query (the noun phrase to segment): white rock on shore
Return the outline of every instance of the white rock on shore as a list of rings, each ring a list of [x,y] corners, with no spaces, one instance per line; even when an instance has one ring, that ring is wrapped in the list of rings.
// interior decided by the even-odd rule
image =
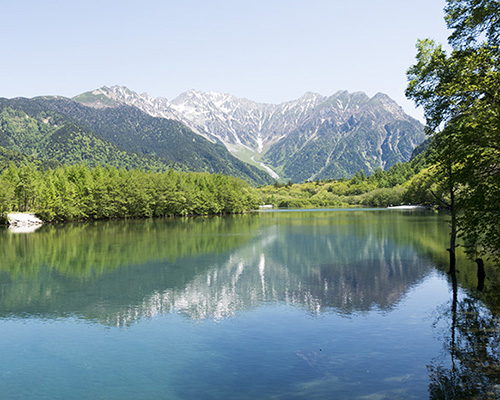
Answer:
[[[7,214],[7,218],[9,225],[10,230],[15,233],[27,233],[32,232],[39,228],[43,223],[42,221],[33,214],[29,213],[11,213]]]

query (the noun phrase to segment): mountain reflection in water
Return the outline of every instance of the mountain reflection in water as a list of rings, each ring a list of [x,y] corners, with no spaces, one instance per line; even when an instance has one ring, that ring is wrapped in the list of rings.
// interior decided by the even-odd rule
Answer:
[[[35,315],[44,318],[72,316],[108,325],[124,326],[143,318],[175,312],[196,320],[228,318],[243,310],[254,308],[265,302],[279,302],[307,309],[310,313],[334,312],[346,314],[374,309],[389,310],[404,296],[408,289],[426,277],[433,268],[433,248],[442,250],[447,236],[442,218],[421,213],[397,213],[361,210],[340,212],[272,213],[210,218],[107,222],[45,226],[30,235],[15,235],[5,230],[0,230],[0,255],[2,262],[0,269],[0,316],[19,318]]]

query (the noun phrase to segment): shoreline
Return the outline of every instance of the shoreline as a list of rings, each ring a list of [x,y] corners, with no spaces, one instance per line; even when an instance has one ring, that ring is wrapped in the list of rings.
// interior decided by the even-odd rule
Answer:
[[[247,214],[257,212],[268,212],[301,211],[335,211],[374,210],[427,210],[427,207],[419,205],[409,205],[378,207],[348,206],[327,207],[283,208],[276,208],[269,205],[265,205],[253,210],[248,210],[244,212],[232,213],[208,214],[167,215],[159,218],[194,218],[201,217],[205,218],[230,215]],[[0,223],[0,226],[4,226],[14,233],[28,233],[33,232],[45,224],[62,223],[108,221],[115,220],[146,219],[142,217],[117,218],[93,219],[72,220],[60,221],[54,221],[46,222],[37,217],[34,213],[13,212],[4,215],[5,223]],[[156,218],[154,217],[145,217],[148,218]]]

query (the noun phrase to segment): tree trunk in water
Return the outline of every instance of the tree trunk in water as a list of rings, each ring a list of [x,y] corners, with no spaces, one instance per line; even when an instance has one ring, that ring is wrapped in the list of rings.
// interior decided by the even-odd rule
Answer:
[[[476,262],[478,267],[477,272],[478,283],[477,288],[478,291],[482,291],[484,288],[485,279],[486,275],[484,267],[484,263],[482,259],[478,258],[474,261]]]
[[[457,227],[455,203],[454,191],[453,188],[450,192],[450,200],[451,222],[450,247],[448,250],[450,254],[450,268],[448,273],[454,275],[456,272],[456,252],[455,254],[456,245]],[[455,278],[456,280],[456,275]]]

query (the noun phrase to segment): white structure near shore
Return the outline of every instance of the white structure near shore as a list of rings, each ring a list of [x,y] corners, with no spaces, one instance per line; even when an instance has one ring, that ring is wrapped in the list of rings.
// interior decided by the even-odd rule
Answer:
[[[418,205],[401,205],[399,206],[389,206],[385,208],[390,209],[409,210],[424,210],[428,209],[424,206]]]
[[[31,213],[11,213],[7,214],[7,218],[9,225],[10,230],[15,233],[27,233],[32,232],[39,228],[43,223],[41,220]]]

